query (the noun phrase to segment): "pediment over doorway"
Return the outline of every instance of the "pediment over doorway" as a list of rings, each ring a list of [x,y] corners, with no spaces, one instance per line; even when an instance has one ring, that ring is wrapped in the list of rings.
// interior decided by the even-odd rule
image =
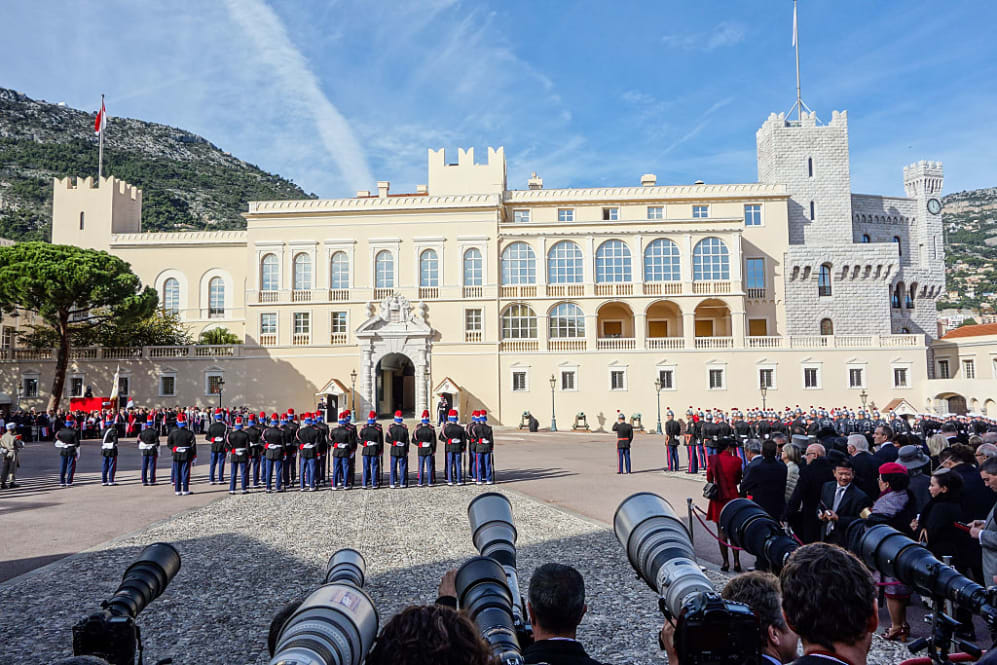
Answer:
[[[454,394],[459,393],[461,389],[459,385],[449,377],[445,377],[435,388],[433,391],[434,395],[440,395],[444,393]]]
[[[426,305],[422,302],[412,305],[406,297],[397,294],[386,297],[379,303],[369,302],[369,318],[356,329],[355,335],[359,338],[394,337],[428,337],[432,335],[433,331],[426,321]]]

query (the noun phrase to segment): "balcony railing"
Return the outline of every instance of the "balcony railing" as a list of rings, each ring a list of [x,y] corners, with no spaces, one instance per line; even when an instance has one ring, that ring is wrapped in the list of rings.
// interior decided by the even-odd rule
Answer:
[[[693,294],[725,294],[731,292],[731,281],[695,281],[693,285]]]
[[[677,281],[671,281],[669,282],[646,282],[642,284],[643,295],[677,295],[682,293],[682,283]]]
[[[481,298],[483,295],[483,287],[479,286],[463,286],[462,289],[462,297],[466,299],[471,298]]]
[[[595,284],[594,291],[596,296],[628,296],[633,294],[633,284],[629,283],[605,283],[601,284]]]
[[[168,359],[231,357],[239,356],[242,345],[191,345],[183,346],[109,347],[79,347],[71,350],[70,357],[75,360],[110,361],[154,359]],[[52,349],[9,349],[0,349],[0,361],[56,361],[56,351]]]
[[[749,336],[745,338],[746,346],[749,348],[769,349],[774,348],[783,348],[784,337],[779,336]]]
[[[523,285],[519,286],[502,286],[500,290],[500,296],[503,298],[521,298],[536,297],[537,291],[537,287],[534,285]]]
[[[292,345],[298,346],[309,345],[310,343],[310,333],[296,333],[292,335]]]
[[[584,295],[584,284],[554,284],[546,286],[546,295],[549,297],[579,297]]]
[[[746,296],[751,299],[762,299],[766,298],[767,290],[764,288],[747,288],[746,291]]]
[[[147,353],[149,358],[184,358],[189,356],[190,352],[190,347],[184,346],[154,346],[152,347],[147,347]]]
[[[636,338],[600,338],[596,340],[596,346],[597,350],[610,350],[619,351],[636,349]]]
[[[274,303],[278,302],[279,296],[279,291],[273,290],[269,290],[265,291],[258,291],[258,303]]]
[[[796,349],[805,349],[828,348],[831,344],[832,336],[818,335],[812,336],[794,336],[790,337],[790,347]]]
[[[508,340],[502,340],[500,344],[500,351],[507,352],[529,352],[538,351],[539,347],[537,339],[510,339]]]
[[[645,341],[646,348],[649,350],[680,350],[685,348],[685,341],[683,337],[661,337],[659,338],[647,338]]]
[[[439,298],[439,287],[419,287],[418,292],[418,297],[421,299],[435,299]]]
[[[277,334],[269,334],[260,334],[260,346],[273,346],[277,345],[278,338]]]
[[[374,300],[381,300],[390,296],[394,293],[394,288],[375,288],[373,291],[373,296]]]
[[[200,358],[217,357],[234,357],[238,355],[239,345],[195,345],[192,347],[194,357]]]
[[[695,349],[726,349],[733,348],[733,337],[697,337],[695,340]]]
[[[330,301],[335,302],[342,302],[350,300],[350,291],[347,287],[346,289],[330,289],[328,297]]]
[[[347,344],[348,334],[344,332],[335,332],[330,334],[330,345],[335,346],[343,346]]]
[[[482,331],[465,331],[464,338],[465,336],[465,343],[478,343],[482,341]]]
[[[858,336],[835,336],[833,342],[834,346],[838,348],[863,348],[873,346],[873,336],[869,335],[860,335]]]
[[[75,348],[70,350],[70,360],[97,360],[99,353],[99,349],[91,347],[92,348]]]
[[[913,334],[901,334],[899,335],[880,336],[880,342],[883,347],[915,347],[924,342],[924,336]]]
[[[121,347],[115,348],[101,348],[101,359],[106,360],[124,360],[141,359],[143,356],[143,347]]]
[[[310,290],[300,289],[292,290],[291,297],[292,302],[310,302],[312,299],[312,294]]]
[[[586,340],[582,338],[580,339],[549,339],[547,345],[548,351],[582,351],[586,350]]]

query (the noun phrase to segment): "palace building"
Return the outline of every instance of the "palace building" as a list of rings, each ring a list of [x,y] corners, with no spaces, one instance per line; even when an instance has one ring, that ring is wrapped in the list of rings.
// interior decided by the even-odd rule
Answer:
[[[428,150],[427,184],[406,193],[393,193],[387,180],[351,198],[250,202],[245,231],[142,233],[141,191],[117,179],[54,182],[53,242],[108,250],[128,262],[144,282],[157,288],[163,309],[178,313],[194,334],[223,326],[245,339],[242,345],[77,350],[67,387],[93,384],[98,395],[118,365],[137,404],[215,403],[221,388],[226,404],[302,408],[322,398],[342,409],[419,412],[447,392],[463,415],[481,407],[502,424],[517,424],[526,410],[546,424],[553,412],[564,430],[583,411],[592,428],[615,420],[617,409],[653,425],[660,386],[660,405],[682,413],[689,407],[858,406],[861,396],[880,406],[898,398],[931,407],[924,385],[934,370],[930,350],[936,331],[935,301],[945,288],[940,207],[942,164],[922,161],[902,169],[906,198],[851,193],[847,112],[835,112],[825,125],[809,112],[795,121],[773,113],[757,132],[757,183],[659,185],[654,174],[635,175],[633,184],[595,188],[547,188],[535,174],[522,190],[509,187],[502,147],[476,162],[473,149],[459,150],[455,164],[440,150]],[[44,393],[54,362],[43,352],[23,352],[15,365],[0,363],[0,381],[38,377]]]

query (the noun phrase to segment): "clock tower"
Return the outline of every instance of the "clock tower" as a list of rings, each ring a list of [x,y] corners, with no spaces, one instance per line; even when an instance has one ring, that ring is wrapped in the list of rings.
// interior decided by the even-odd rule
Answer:
[[[929,272],[931,281],[944,287],[944,258],[942,212],[942,205],[941,201],[944,175],[942,163],[923,160],[903,168],[904,185],[907,196],[916,200],[916,214],[911,224],[912,247],[922,242],[926,248],[925,255],[921,257],[921,267]]]

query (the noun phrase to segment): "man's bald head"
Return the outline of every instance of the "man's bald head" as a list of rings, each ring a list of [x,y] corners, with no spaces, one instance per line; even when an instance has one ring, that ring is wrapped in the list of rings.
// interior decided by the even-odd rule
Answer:
[[[807,457],[813,456],[814,457],[822,457],[826,455],[826,451],[825,447],[821,444],[816,443],[808,446],[806,450]]]

